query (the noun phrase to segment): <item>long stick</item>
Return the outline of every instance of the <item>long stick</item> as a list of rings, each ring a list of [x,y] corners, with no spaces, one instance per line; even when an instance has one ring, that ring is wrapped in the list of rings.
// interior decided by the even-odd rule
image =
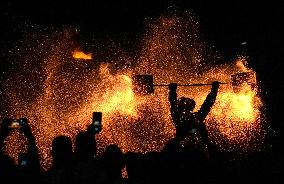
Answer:
[[[213,84],[177,84],[177,86],[208,86]],[[160,84],[158,85],[152,85],[155,86],[169,86],[169,84]],[[218,83],[221,84],[229,84],[227,83]]]

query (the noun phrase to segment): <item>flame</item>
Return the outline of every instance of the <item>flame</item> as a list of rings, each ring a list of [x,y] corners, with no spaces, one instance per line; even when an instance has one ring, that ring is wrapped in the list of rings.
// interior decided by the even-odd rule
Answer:
[[[260,123],[259,121],[259,117],[261,113],[260,108],[262,104],[259,98],[256,94],[256,91],[251,89],[250,86],[243,86],[241,91],[237,93],[233,91],[224,91],[219,94],[218,95],[216,103],[210,114],[211,119],[219,129],[222,134],[229,140],[235,144],[236,144],[246,137],[250,133],[256,130]]]
[[[102,112],[109,113],[116,111],[121,113],[125,115],[136,116],[137,112],[135,110],[134,94],[132,90],[131,79],[131,78],[125,75],[122,75],[117,78],[119,78],[117,83],[113,86],[112,90],[108,90],[102,97],[104,100],[100,108]]]
[[[78,59],[91,60],[92,58],[92,53],[89,53],[87,54],[81,51],[75,50],[72,54],[73,58]]]
[[[136,107],[136,103],[134,98],[134,94],[132,90],[132,80],[129,76],[125,75],[117,75],[115,76],[111,75],[109,70],[108,65],[101,65],[100,70],[100,75],[106,82],[107,80],[107,88],[101,98],[103,99],[99,106],[99,110],[103,112],[104,113],[113,113],[117,112],[123,115],[136,116],[137,114]]]
[[[256,120],[258,113],[255,113],[255,108],[261,105],[261,104],[258,100],[254,99],[257,98],[256,93],[256,91],[252,90],[249,85],[245,85],[247,86],[242,86],[242,88],[240,92],[228,91],[224,91],[219,94],[218,93],[217,108],[213,108],[214,116],[216,116],[220,119],[225,119],[223,118],[219,118],[220,117],[227,117],[227,119],[229,119],[233,121],[237,121],[252,122]],[[226,111],[226,113],[223,112]]]

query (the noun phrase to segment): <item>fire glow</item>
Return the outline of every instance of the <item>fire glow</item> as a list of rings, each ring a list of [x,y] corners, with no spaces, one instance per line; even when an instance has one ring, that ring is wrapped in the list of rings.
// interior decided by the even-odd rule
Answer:
[[[91,60],[92,58],[92,54],[90,53],[87,54],[81,51],[76,50],[76,52],[75,50],[72,54],[73,58],[78,59]]]
[[[133,90],[132,77],[137,74],[150,74],[154,76],[155,84],[168,84],[175,81],[180,84],[201,83],[209,83],[215,80],[229,84],[221,85],[216,101],[205,122],[208,128],[210,140],[216,144],[219,148],[227,151],[236,150],[240,152],[247,152],[257,149],[261,146],[265,131],[262,126],[261,113],[262,102],[257,93],[258,89],[255,72],[246,66],[247,58],[239,57],[235,61],[222,64],[214,64],[215,58],[207,52],[205,44],[198,35],[198,24],[192,15],[182,17],[174,16],[170,18],[162,16],[147,27],[149,27],[142,40],[143,46],[135,58],[119,56],[114,57],[112,63],[70,62],[70,52],[74,58],[91,60],[93,55],[75,51],[78,46],[71,41],[73,33],[69,30],[60,32],[48,37],[44,36],[30,49],[31,53],[25,53],[19,56],[19,64],[22,60],[24,74],[12,75],[5,82],[5,94],[11,108],[6,110],[11,115],[17,117],[26,117],[31,121],[31,125],[40,152],[42,168],[47,169],[51,163],[50,150],[51,142],[57,135],[66,135],[74,139],[79,131],[85,130],[91,121],[92,112],[99,111],[103,113],[103,130],[97,137],[99,150],[110,144],[117,144],[124,152],[131,151],[139,152],[160,151],[169,139],[175,136],[175,130],[170,116],[168,97],[168,88],[156,88],[154,94],[142,96],[134,94]],[[178,87],[178,96],[192,97],[196,102],[196,111],[200,107],[210,90],[210,87]],[[252,72],[255,82],[255,86],[245,83],[239,86],[237,92],[231,84],[231,76],[243,72]],[[5,149],[16,158],[14,143],[9,143]],[[38,52],[43,58],[40,63],[31,56],[37,56]],[[24,94],[34,95],[32,99],[25,98]],[[18,142],[14,139],[8,139],[8,142]],[[24,82],[18,83],[18,77]],[[38,67],[31,67],[34,62]],[[112,53],[120,53],[115,49]],[[52,50],[47,45],[52,46]]]
[[[106,93],[102,95],[103,102],[102,102],[99,110],[102,112],[107,113],[119,112],[120,113],[127,116],[129,115],[132,116],[136,116],[135,108],[136,104],[134,98],[134,94],[132,90],[132,81],[130,77],[126,75],[119,75],[113,78],[110,77],[112,77],[109,72],[107,66],[102,66],[101,69],[101,75],[104,75],[107,79],[112,85],[110,89],[106,90]]]

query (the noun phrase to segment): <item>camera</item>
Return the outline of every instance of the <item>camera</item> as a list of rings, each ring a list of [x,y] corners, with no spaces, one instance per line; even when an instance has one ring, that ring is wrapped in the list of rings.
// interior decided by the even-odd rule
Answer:
[[[94,131],[98,133],[99,132],[101,131],[102,125],[102,112],[93,112],[92,125],[94,127]]]
[[[10,123],[9,128],[20,128],[26,124],[26,120],[23,118],[19,119],[12,119]]]

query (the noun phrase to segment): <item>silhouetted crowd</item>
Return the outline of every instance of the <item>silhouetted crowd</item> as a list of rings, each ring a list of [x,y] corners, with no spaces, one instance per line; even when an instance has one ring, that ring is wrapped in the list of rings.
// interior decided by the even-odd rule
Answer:
[[[97,154],[97,147],[96,136],[100,131],[91,124],[88,126],[87,130],[81,132],[76,136],[74,150],[73,152],[71,138],[66,136],[59,136],[54,139],[51,146],[52,166],[48,171],[41,172],[38,151],[34,137],[31,132],[28,120],[24,118],[19,120],[19,130],[24,134],[28,141],[28,149],[26,153],[21,153],[18,157],[18,164],[16,165],[11,157],[2,152],[5,140],[12,128],[10,127],[13,120],[9,119],[4,119],[0,129],[0,144],[1,148],[0,163],[0,183],[32,183],[55,184],[119,184],[127,183],[130,184],[157,183],[252,183],[269,180],[269,183],[282,183],[277,181],[281,172],[271,171],[271,165],[278,163],[271,163],[271,155],[266,152],[260,152],[252,153],[241,159],[236,159],[235,153],[226,152],[222,152],[213,144],[209,141],[206,127],[203,121],[206,117],[214,103],[218,92],[219,82],[213,82],[211,91],[198,112],[193,112],[195,105],[194,100],[185,97],[177,98],[177,84],[173,83],[169,84],[169,98],[171,114],[176,130],[176,136],[167,142],[167,143],[160,152],[153,151],[146,153],[127,152],[123,153],[118,145],[109,145],[102,154]]]

